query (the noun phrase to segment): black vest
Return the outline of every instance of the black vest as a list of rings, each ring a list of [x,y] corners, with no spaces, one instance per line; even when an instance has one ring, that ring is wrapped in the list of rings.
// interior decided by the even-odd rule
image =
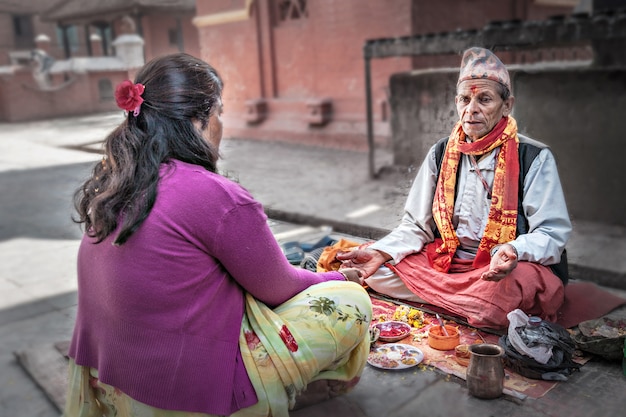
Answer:
[[[524,214],[522,205],[524,188],[524,179],[529,170],[532,163],[542,149],[546,147],[544,144],[528,139],[529,140],[520,141],[518,149],[520,167],[518,193],[518,205],[517,226],[516,235],[519,235],[528,233],[528,221]],[[569,279],[567,254],[564,248],[559,264],[549,265],[554,274],[558,276],[566,285]],[[449,138],[446,137],[439,140],[435,146],[435,157],[438,176],[440,171],[444,152]],[[436,229],[435,234],[440,237],[439,231]]]

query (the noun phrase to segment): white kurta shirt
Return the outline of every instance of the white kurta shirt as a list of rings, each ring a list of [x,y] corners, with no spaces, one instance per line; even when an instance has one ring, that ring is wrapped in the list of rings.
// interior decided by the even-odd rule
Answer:
[[[533,161],[525,178],[522,207],[528,222],[528,233],[520,236],[510,243],[518,250],[519,260],[535,262],[546,265],[558,263],[571,233],[572,227],[558,173],[555,159],[549,148],[544,147]],[[425,245],[433,241],[436,227],[432,213],[432,206],[437,179],[437,168],[435,158],[435,144],[429,151],[413,183],[406,202],[404,215],[399,225],[386,236],[369,247],[385,252],[391,256],[394,263],[398,263],[408,255],[422,250]],[[488,191],[475,171],[468,155],[461,154],[453,219],[453,225],[460,243],[455,256],[466,259],[473,259],[476,253],[485,228],[491,203],[487,196]],[[497,149],[481,157],[477,165],[490,190],[493,183]],[[536,142],[518,134],[520,142]]]

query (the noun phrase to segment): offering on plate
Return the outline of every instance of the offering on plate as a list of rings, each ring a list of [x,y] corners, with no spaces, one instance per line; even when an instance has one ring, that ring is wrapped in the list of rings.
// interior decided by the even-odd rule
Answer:
[[[411,332],[411,326],[406,323],[397,321],[385,321],[387,322],[376,323],[374,326],[379,329],[379,336],[378,340],[385,342],[395,342],[400,340],[408,336]]]

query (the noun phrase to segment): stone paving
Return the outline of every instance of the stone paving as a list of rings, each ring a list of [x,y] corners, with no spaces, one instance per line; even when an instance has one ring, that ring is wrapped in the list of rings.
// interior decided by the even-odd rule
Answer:
[[[76,310],[75,262],[80,230],[71,220],[71,198],[73,191],[98,159],[99,141],[121,120],[118,112],[84,117],[17,124],[0,124],[0,334],[0,417],[59,417],[59,411],[16,361],[14,352],[28,348],[49,346],[70,337]],[[392,169],[376,181],[368,177],[367,155],[362,152],[313,148],[281,143],[224,139],[222,147],[223,159],[219,165],[225,174],[238,181],[268,208],[285,217],[271,223],[278,240],[314,239],[329,231],[318,220],[329,219],[336,223],[334,233],[340,237],[345,231],[376,232],[392,228],[399,220],[413,172]],[[366,367],[361,383],[348,395],[292,412],[293,417],[342,416],[372,417],[427,416],[607,416],[622,415],[626,404],[626,380],[619,364],[596,359],[587,364],[568,381],[560,384],[540,399],[517,400],[507,396],[494,400],[480,400],[470,396],[463,380],[429,369],[414,368],[395,372]],[[579,232],[572,240],[572,257],[577,263],[618,276],[626,271],[626,235],[622,229],[609,226],[578,223]],[[389,155],[380,149],[380,165],[389,162]],[[289,219],[309,220],[309,224],[296,224]],[[601,231],[590,240],[588,230]],[[622,287],[613,291],[625,295]],[[356,238],[364,233],[352,233]]]

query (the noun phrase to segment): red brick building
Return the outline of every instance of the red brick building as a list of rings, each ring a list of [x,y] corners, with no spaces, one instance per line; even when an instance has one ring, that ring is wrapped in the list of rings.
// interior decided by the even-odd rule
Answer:
[[[119,34],[123,32],[123,17],[130,17],[134,24],[133,31],[143,38],[146,60],[168,53],[184,51],[194,55],[199,55],[198,33],[196,28],[191,22],[195,14],[195,0],[57,0],[55,4],[42,13],[41,19],[46,22],[54,22],[62,34],[62,43],[68,43],[66,31],[70,28],[82,28],[87,37],[78,40],[78,44],[84,45],[89,55],[97,55],[90,45],[94,43],[89,39],[91,35],[97,35],[101,42],[99,52],[105,55],[113,55],[112,43]],[[66,51],[66,57],[72,56],[66,45],[61,45]]]
[[[194,24],[199,28],[201,57],[215,66],[225,80],[225,103],[226,136],[314,143],[335,147],[366,148],[366,126],[363,47],[367,39],[398,37],[483,27],[493,20],[542,20],[549,16],[570,13],[579,2],[575,0],[440,0],[435,2],[430,0],[236,0],[227,3],[220,0],[197,0]],[[391,74],[414,69],[458,65],[459,56],[430,56],[426,57],[397,57],[372,62],[372,101],[374,105],[374,131],[377,142],[385,142],[389,136],[387,94],[388,81]]]
[[[367,39],[388,38],[483,27],[492,20],[539,20],[551,15],[571,13],[578,0],[370,0],[163,0],[56,0],[31,0],[21,3],[14,0],[0,0],[0,33],[6,36],[0,44],[0,121],[30,120],[115,109],[110,87],[129,75],[128,68],[121,68],[114,60],[113,42],[123,30],[122,23],[126,16],[134,20],[134,30],[143,40],[145,60],[170,52],[184,51],[201,57],[214,65],[225,79],[226,136],[314,143],[334,147],[366,148],[366,127],[363,47]],[[400,57],[372,61],[372,90],[374,109],[374,132],[378,143],[389,139],[388,81],[391,74],[422,68],[458,65],[458,56],[430,56],[426,57]],[[28,62],[21,66],[8,65],[10,54],[26,56],[36,46],[45,47],[56,62],[53,80],[59,88],[53,91],[37,91]],[[37,46],[32,36],[45,34],[49,41]],[[15,96],[27,104],[15,106]],[[62,87],[68,79],[73,79],[73,86]]]
[[[55,0],[32,0],[21,2],[14,0],[0,0],[0,121],[21,121],[117,110],[113,97],[113,89],[116,84],[132,75],[137,66],[159,55],[180,51],[199,56],[199,41],[198,30],[192,23],[195,13],[195,0]],[[122,34],[133,34],[140,43],[139,59],[130,62],[119,57],[117,42]],[[45,51],[54,61],[45,77],[49,84],[42,88],[41,81],[35,73],[36,62],[32,61],[32,52],[37,49]]]
[[[50,6],[50,0],[36,0],[22,1],[0,0],[0,66],[15,65],[27,62],[30,58],[30,51],[36,47],[35,37],[42,34],[47,36],[52,42],[56,42],[56,24],[48,22],[42,22],[40,18],[41,12]],[[53,52],[54,58],[62,58],[62,48]]]

